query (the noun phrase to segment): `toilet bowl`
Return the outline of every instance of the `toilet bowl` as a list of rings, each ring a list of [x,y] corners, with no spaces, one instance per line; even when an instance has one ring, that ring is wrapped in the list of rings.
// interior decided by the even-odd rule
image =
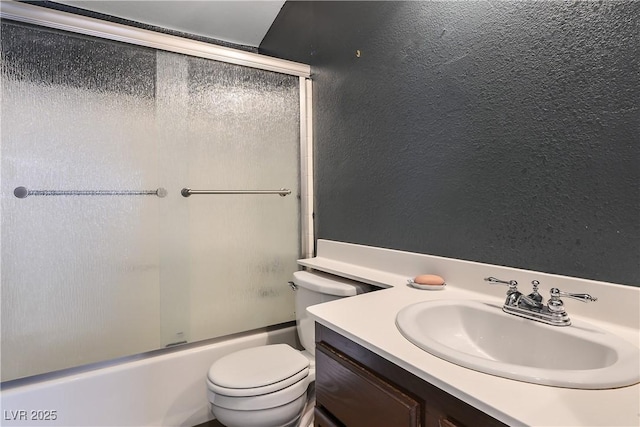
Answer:
[[[296,291],[296,320],[299,338],[306,350],[300,351],[286,344],[276,344],[250,348],[234,352],[219,359],[212,364],[207,375],[208,398],[213,415],[226,427],[291,427],[296,426],[307,402],[307,392],[310,384],[315,381],[314,342],[314,324],[305,311],[308,306],[370,291],[371,286],[322,273],[312,273],[300,271],[294,274],[293,286]]]
[[[218,420],[228,427],[240,427],[287,426],[295,424],[305,405],[307,388],[310,382],[310,362],[302,353],[285,344],[277,344],[246,349],[225,356],[212,365],[207,376],[208,395],[212,411]]]

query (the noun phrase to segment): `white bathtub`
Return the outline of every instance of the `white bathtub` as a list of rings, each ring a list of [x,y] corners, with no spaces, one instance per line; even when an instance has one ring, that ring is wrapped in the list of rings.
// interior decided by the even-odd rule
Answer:
[[[254,346],[277,343],[296,345],[296,334],[294,325],[276,330],[257,332],[215,343],[125,362],[103,368],[23,385],[5,387],[0,393],[0,426],[63,426],[70,427],[109,426],[194,426],[212,419],[209,409],[205,379],[209,367],[213,361],[233,351]]]

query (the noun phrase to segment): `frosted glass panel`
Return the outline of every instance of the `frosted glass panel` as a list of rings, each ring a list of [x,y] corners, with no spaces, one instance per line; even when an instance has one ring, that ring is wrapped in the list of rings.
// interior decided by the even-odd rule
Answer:
[[[299,88],[298,78],[195,58],[187,58],[189,71],[187,104],[188,117],[185,135],[190,142],[188,157],[189,166],[188,187],[195,189],[291,189],[293,195],[282,197],[275,195],[202,195],[189,197],[189,235],[193,250],[191,259],[191,319],[193,338],[198,339],[213,335],[221,335],[293,319],[293,291],[286,285],[296,267],[296,260],[300,250],[298,201],[299,187]]]
[[[298,78],[50,30],[2,22],[1,181],[2,187],[1,306],[1,363],[3,381],[275,324],[293,319],[293,296],[287,284],[296,266],[299,250],[299,105]],[[12,192],[21,185],[33,190],[153,190],[164,187],[168,196],[34,196],[19,200]],[[200,195],[184,198],[179,193],[184,186],[196,189],[292,189],[292,195]]]
[[[164,345],[185,340],[191,342],[293,320],[293,294],[287,284],[297,267],[296,260],[300,254],[299,209],[299,80],[295,77],[164,52],[157,52],[157,107],[162,181],[171,194],[179,194],[182,188],[232,190],[278,189],[285,187],[293,191],[287,198],[274,195],[194,195],[188,198],[171,198],[161,234],[170,244],[161,246],[169,251],[161,265],[161,277],[163,308],[163,341]],[[176,288],[174,282],[189,277],[188,293]]]

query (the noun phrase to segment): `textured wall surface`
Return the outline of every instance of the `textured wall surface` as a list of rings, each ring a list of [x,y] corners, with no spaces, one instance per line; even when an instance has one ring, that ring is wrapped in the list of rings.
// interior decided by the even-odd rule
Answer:
[[[418,252],[640,286],[640,2],[319,2],[287,2],[262,44],[260,52],[312,64],[314,84],[314,104],[317,237]]]

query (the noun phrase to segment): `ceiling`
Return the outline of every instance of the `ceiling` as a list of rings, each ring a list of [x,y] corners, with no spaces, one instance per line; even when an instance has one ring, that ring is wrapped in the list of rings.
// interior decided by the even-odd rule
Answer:
[[[256,1],[244,0],[219,1],[215,0],[144,0],[124,1],[82,0],[56,0],[56,2],[146,24],[247,46],[258,47],[283,5],[285,1],[261,0]]]

